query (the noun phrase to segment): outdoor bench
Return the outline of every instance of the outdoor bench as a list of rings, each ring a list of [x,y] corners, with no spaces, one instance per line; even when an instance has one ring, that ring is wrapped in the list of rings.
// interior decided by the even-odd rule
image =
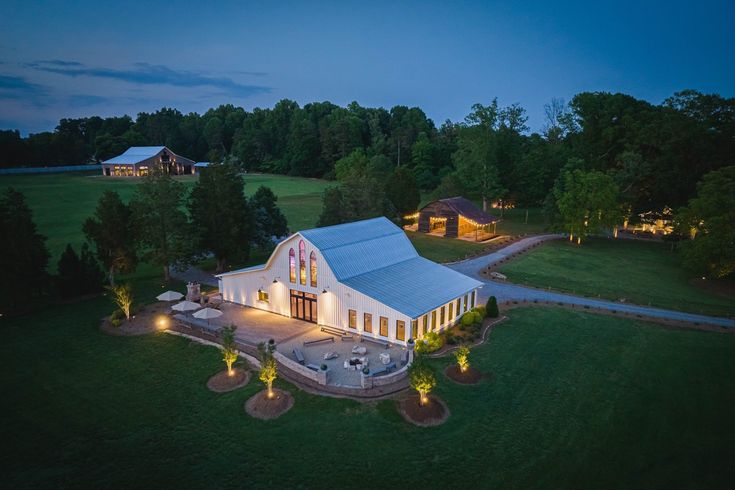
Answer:
[[[303,365],[305,361],[305,359],[302,352],[297,348],[293,348],[293,353],[299,363]]]
[[[304,346],[320,343],[325,342],[334,342],[334,337],[330,336],[326,337],[309,341],[305,341],[303,342]]]

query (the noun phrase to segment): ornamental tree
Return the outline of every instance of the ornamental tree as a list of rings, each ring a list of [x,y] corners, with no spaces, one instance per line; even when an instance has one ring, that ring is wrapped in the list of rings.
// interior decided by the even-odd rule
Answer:
[[[123,284],[116,286],[110,286],[107,288],[112,294],[112,299],[125,316],[128,321],[130,320],[133,301],[132,290],[130,284]]]
[[[272,347],[263,343],[261,343],[257,346],[261,356],[261,366],[259,375],[259,379],[266,384],[267,390],[267,397],[272,399],[273,395],[272,385],[277,377],[277,365],[272,352]]]
[[[454,354],[461,373],[466,372],[469,367],[469,361],[468,357],[469,357],[470,350],[467,346],[463,345],[456,350]]]
[[[411,387],[419,393],[419,405],[424,406],[428,401],[428,395],[436,385],[436,378],[431,368],[422,361],[421,355],[419,355],[414,363],[408,368],[409,382]]]
[[[222,330],[222,340],[221,351],[223,358],[223,360],[227,366],[227,372],[230,377],[234,374],[232,366],[238,357],[238,351],[235,342],[235,335],[236,328],[234,325],[230,325]]]

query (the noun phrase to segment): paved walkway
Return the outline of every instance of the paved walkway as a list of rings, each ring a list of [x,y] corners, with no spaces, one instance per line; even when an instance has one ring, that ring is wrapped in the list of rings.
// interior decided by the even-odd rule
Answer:
[[[512,255],[544,241],[562,238],[562,235],[540,235],[523,239],[491,254],[447,265],[457,271],[483,282],[485,286],[479,291],[479,300],[485,302],[489,296],[495,295],[499,302],[508,301],[532,301],[562,303],[617,311],[670,320],[721,326],[729,328],[735,328],[735,319],[708,316],[623,303],[580,297],[572,295],[522,286],[510,283],[489,280],[478,272],[484,268]]]

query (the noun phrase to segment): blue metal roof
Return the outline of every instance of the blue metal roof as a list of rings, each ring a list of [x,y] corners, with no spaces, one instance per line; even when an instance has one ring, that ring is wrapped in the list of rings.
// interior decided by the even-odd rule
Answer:
[[[210,162],[196,162],[194,165],[195,167],[200,168],[205,168],[209,166],[210,164]]]
[[[103,164],[135,164],[152,157],[156,155],[167,147],[163,146],[145,146],[143,147],[131,147],[122,154],[103,162]]]
[[[384,217],[302,231],[301,235],[319,249],[338,280],[344,284],[410,317],[415,318],[481,286],[481,282],[419,256],[404,231]]]
[[[416,318],[482,286],[482,283],[442,265],[433,262],[422,257],[417,257],[350,278],[340,282],[412,318]]]

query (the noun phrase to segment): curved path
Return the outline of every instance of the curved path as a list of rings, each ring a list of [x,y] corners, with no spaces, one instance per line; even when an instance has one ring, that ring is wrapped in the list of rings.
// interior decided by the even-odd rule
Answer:
[[[484,287],[480,291],[479,296],[480,300],[486,301],[489,296],[494,295],[500,301],[531,301],[563,303],[641,315],[649,317],[719,326],[730,328],[735,328],[735,319],[709,316],[623,303],[581,297],[563,293],[532,288],[504,282],[490,280],[479,274],[480,270],[505,258],[547,240],[563,238],[563,235],[540,235],[523,239],[491,254],[446,265],[457,271],[474,278],[484,283]]]

